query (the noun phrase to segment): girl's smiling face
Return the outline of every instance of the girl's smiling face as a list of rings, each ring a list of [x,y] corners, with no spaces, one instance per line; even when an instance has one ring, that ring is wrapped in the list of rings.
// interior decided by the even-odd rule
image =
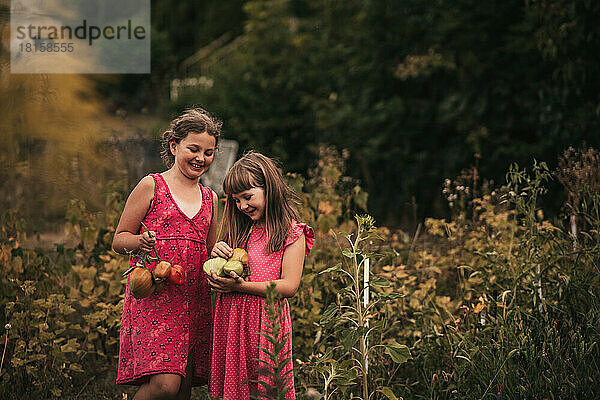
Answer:
[[[207,171],[210,165],[213,161],[216,143],[216,138],[205,132],[201,133],[190,133],[178,143],[174,142],[170,142],[170,148],[172,153],[175,157],[175,161],[174,165],[180,170],[183,175],[190,179],[198,179],[203,173]]]
[[[265,202],[265,192],[263,188],[259,187],[251,187],[253,188],[237,193],[231,195],[238,209],[239,210],[250,218],[256,223],[262,224],[264,220]]]

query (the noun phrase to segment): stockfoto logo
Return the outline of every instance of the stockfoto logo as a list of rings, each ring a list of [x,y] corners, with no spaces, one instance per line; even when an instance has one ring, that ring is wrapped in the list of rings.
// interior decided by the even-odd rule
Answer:
[[[146,36],[146,31],[144,27],[139,25],[132,28],[132,21],[128,20],[126,26],[108,26],[100,27],[93,25],[88,26],[88,22],[85,18],[81,25],[74,28],[67,26],[37,26],[33,25],[16,27],[17,35],[17,39],[50,39],[54,40],[58,39],[62,40],[74,38],[88,40],[88,44],[92,45],[95,40],[102,38],[109,40],[132,39],[143,40]]]
[[[150,73],[150,0],[90,0],[82,2],[75,0],[12,0],[11,5],[11,73]]]

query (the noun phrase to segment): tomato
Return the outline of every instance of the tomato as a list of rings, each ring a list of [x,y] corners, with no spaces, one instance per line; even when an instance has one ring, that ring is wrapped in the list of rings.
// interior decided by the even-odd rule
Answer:
[[[173,284],[180,285],[184,283],[185,277],[185,272],[184,268],[180,265],[174,264],[176,265],[172,265],[169,277],[168,276],[168,281]]]

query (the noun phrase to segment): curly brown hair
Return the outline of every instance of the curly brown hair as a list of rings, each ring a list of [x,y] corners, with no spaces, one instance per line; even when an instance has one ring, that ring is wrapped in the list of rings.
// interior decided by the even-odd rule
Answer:
[[[183,114],[171,121],[169,128],[162,134],[161,147],[162,145],[161,156],[166,166],[170,168],[174,164],[175,158],[170,150],[170,142],[180,143],[189,133],[201,133],[205,132],[215,138],[215,144],[217,144],[221,133],[222,122],[207,111],[201,108],[186,109]]]

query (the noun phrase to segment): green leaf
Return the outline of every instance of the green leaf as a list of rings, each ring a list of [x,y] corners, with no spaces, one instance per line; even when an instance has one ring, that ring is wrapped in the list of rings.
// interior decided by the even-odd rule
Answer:
[[[320,274],[318,275],[326,273],[339,271],[342,270],[342,265],[343,264],[339,263],[337,265],[330,267],[318,273]]]
[[[316,334],[315,337],[313,344],[314,347],[321,339],[322,335],[322,329],[319,329]]]
[[[349,249],[347,248],[346,248],[342,250],[342,255],[343,255],[348,258],[353,258],[356,254]]]
[[[81,275],[83,279],[88,279],[93,280],[94,278],[97,274],[97,269],[94,267],[90,267],[88,268],[83,268],[81,271]]]
[[[398,399],[389,387],[384,387],[377,390],[377,391],[385,395],[388,399],[393,400],[398,400]]]
[[[391,300],[400,298],[405,297],[405,294],[401,293],[390,293],[388,294],[381,294],[379,297],[380,300]]]
[[[94,281],[90,279],[84,279],[81,284],[81,288],[83,292],[88,294],[91,293],[94,287]]]
[[[85,298],[78,303],[83,307],[86,308],[90,306],[91,305],[91,301],[89,299]]]
[[[338,311],[338,307],[336,303],[331,303],[323,313],[323,314],[320,320],[320,324],[324,324],[330,320],[337,315]]]
[[[13,356],[13,358],[11,360],[11,364],[15,367],[19,367],[25,364],[25,362],[23,359]]]
[[[385,353],[391,356],[392,360],[397,363],[401,364],[412,358],[409,348],[405,345],[401,345],[394,340],[392,340],[386,347]]]
[[[61,352],[66,353],[71,352],[75,352],[80,347],[79,344],[75,338],[71,338],[73,339],[69,339],[68,343],[64,345],[61,346]]]
[[[344,336],[341,341],[345,351],[348,351],[352,349],[358,341],[360,339],[361,335],[357,330],[349,330]]]
[[[346,362],[340,363],[338,368],[339,376],[336,380],[336,384],[339,386],[352,386],[356,384],[357,374],[356,369],[352,367],[352,360],[346,360]]]
[[[109,287],[108,293],[110,297],[114,297],[120,294],[124,287],[121,283],[120,281],[115,279],[116,280],[111,281]]]
[[[22,362],[22,366],[23,365],[35,362],[46,358],[46,355],[42,354],[36,354],[29,356],[27,359]]]
[[[378,277],[370,281],[370,286],[375,287],[388,287],[390,286],[390,282],[386,279],[381,277]]]
[[[69,365],[69,369],[76,372],[79,372],[83,373],[84,371],[81,365],[76,363],[72,363]]]
[[[40,371],[38,367],[29,365],[26,365],[25,368],[26,373],[31,376],[35,378],[38,377]]]

